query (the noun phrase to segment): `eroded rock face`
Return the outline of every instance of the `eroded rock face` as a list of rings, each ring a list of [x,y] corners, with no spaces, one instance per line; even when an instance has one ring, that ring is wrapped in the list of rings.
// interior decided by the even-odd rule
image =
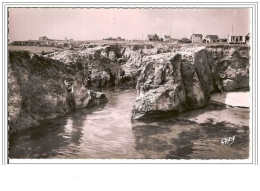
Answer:
[[[123,86],[131,87],[136,86],[138,91],[137,99],[135,100],[133,110],[133,119],[140,119],[151,118],[177,114],[185,110],[204,107],[209,103],[210,94],[215,91],[219,92],[224,91],[232,91],[237,89],[249,87],[249,48],[238,46],[190,47],[180,46],[173,47],[164,45],[150,45],[134,45],[128,46],[116,45],[88,46],[79,51],[71,50],[67,50],[60,52],[51,53],[44,58],[27,53],[10,52],[9,66],[9,105],[10,129],[22,129],[38,124],[42,120],[52,118],[63,115],[73,109],[83,108],[107,102],[107,100],[104,94],[89,90],[90,87],[100,87]],[[64,83],[68,78],[73,84],[73,92],[68,92],[68,88]]]
[[[122,86],[127,87],[135,87],[139,75],[143,66],[142,63],[142,57],[154,55],[171,51],[171,47],[160,44],[154,46],[152,45],[122,45],[113,44],[109,45],[100,45],[93,47],[87,47],[81,51],[71,50],[66,50],[61,52],[57,52],[46,55],[47,57],[64,62],[73,67],[74,63],[81,63],[83,66],[83,70],[85,70],[85,77],[86,81],[85,86],[90,87],[98,88],[105,87]]]
[[[79,71],[74,77],[73,86],[73,90],[72,94],[74,102],[75,108],[73,109],[78,109],[95,106],[101,104],[109,102],[104,93],[100,92],[96,92],[92,90],[87,89],[84,85],[82,76],[82,72]]]
[[[126,81],[124,78],[124,71],[121,66],[126,62],[127,58],[124,55],[126,48],[116,45],[104,46],[98,45],[100,46],[90,47],[80,51],[72,50],[68,50],[60,52],[53,53],[45,56],[47,57],[64,62],[70,67],[74,67],[75,64],[80,63],[82,66],[82,70],[84,73],[83,77],[84,79],[84,86],[94,88],[109,87],[118,86]]]
[[[183,111],[186,101],[185,90],[183,80],[181,73],[181,55],[174,55],[171,60],[169,56],[158,58],[155,62],[153,58],[143,61],[147,63],[142,70],[137,84],[138,96],[134,103],[133,110],[133,119],[141,119],[157,117],[164,115],[169,115]]]
[[[144,66],[138,79],[137,86],[138,96],[134,103],[132,114],[132,119],[143,119],[167,116],[177,114],[185,110],[199,108],[203,107],[209,104],[210,94],[215,91],[219,92],[226,91],[231,91],[242,88],[249,87],[249,54],[249,47],[236,47],[228,48],[222,47],[221,49],[215,48],[189,49],[185,51],[181,50],[174,53],[159,54],[152,56],[142,57]]]
[[[223,46],[225,47],[219,47],[207,48],[208,57],[210,57],[211,61],[210,60],[212,73],[215,80],[219,82],[224,92],[225,91],[232,91],[243,88],[248,88],[249,86],[249,62],[250,58],[249,51],[249,47],[227,47]]]
[[[147,63],[141,73],[137,84],[138,96],[134,103],[133,112],[133,119],[142,119],[166,116],[177,114],[187,109],[203,107],[208,104],[210,96],[209,95],[209,91],[206,87],[206,83],[205,79],[199,77],[199,73],[194,63],[192,57],[190,60],[186,59],[182,59],[183,55],[175,53],[169,53],[143,61]],[[200,68],[206,70],[204,67]],[[195,54],[192,55],[194,58]]]
[[[107,102],[107,100],[104,94],[88,90],[84,87],[81,87],[82,82],[80,81],[81,77],[80,72],[74,69],[74,71],[65,64],[61,62],[41,57],[25,51],[23,52],[15,52],[9,51],[8,84],[9,97],[8,102],[9,126],[10,133],[16,131],[34,126],[39,125],[41,121],[62,116],[74,109],[92,106],[102,103]],[[72,93],[68,91],[68,87],[65,82],[68,78],[76,83],[78,79],[77,87],[76,84]]]
[[[70,111],[67,101],[68,93],[63,82],[66,77],[71,77],[66,71],[65,66],[61,63],[57,62],[53,62],[26,52],[9,52],[8,84],[9,96],[8,104],[9,120],[10,121],[9,125],[10,131],[14,131],[27,128],[34,125],[38,125],[40,120],[54,118],[65,114]]]

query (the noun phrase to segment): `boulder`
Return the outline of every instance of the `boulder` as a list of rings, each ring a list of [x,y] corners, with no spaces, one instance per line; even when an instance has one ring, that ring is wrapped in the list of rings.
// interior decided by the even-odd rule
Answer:
[[[147,60],[147,64],[145,65],[138,79],[137,86],[138,96],[135,101],[132,112],[132,119],[147,119],[157,117],[166,116],[179,113],[184,110],[185,105],[186,101],[185,90],[181,72],[181,55],[176,55],[169,59],[170,57],[163,58],[159,58],[156,60]]]
[[[75,109],[89,107],[107,102],[106,96],[102,93],[89,90],[83,85],[82,77],[84,72],[80,66],[75,66],[73,70],[64,63],[32,54],[26,51],[9,51],[8,84],[9,97],[8,98],[8,108],[9,128],[10,132],[13,132],[39,125],[42,121],[62,116]]]
[[[83,83],[82,76],[81,72],[78,72],[74,77],[73,85],[73,89],[72,94],[74,102],[75,108],[73,109],[78,109],[90,107],[100,104],[107,103],[108,101],[104,93],[100,92],[96,92],[92,90],[88,90],[84,85]]]
[[[41,120],[54,118],[65,114],[70,111],[70,108],[67,101],[68,95],[64,81],[67,78],[72,76],[68,72],[67,74],[65,64],[40,57],[28,52],[9,52],[8,82],[9,100],[8,98],[9,126],[10,132],[28,128],[35,125],[38,125]]]

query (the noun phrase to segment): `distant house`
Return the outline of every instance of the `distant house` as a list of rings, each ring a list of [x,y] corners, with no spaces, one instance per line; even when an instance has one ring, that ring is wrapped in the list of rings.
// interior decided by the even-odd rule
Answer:
[[[203,38],[202,34],[192,34],[191,39],[192,43],[201,43],[202,41],[202,36]]]
[[[171,36],[169,35],[164,35],[163,40],[168,42],[171,41]]]
[[[148,40],[151,41],[159,41],[160,39],[158,35],[156,34],[149,34],[148,36]]]
[[[41,36],[40,38],[39,36],[39,41],[45,41],[49,40],[47,36]]]
[[[218,41],[219,37],[216,35],[207,35],[205,38],[205,42],[209,43],[216,42]]]
[[[231,35],[230,37],[229,35],[228,42],[230,44],[245,44],[246,42],[246,36],[240,35]]]
[[[73,41],[73,39],[69,39],[68,41]]]

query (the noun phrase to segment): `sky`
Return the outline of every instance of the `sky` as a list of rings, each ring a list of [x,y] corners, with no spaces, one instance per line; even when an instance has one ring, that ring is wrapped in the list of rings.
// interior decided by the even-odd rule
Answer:
[[[9,41],[20,40],[35,40],[42,36],[46,36],[51,39],[64,39],[65,37],[76,40],[97,40],[109,37],[121,37],[127,39],[145,39],[147,35],[156,33],[160,36],[171,34],[172,38],[179,38],[186,37],[190,38],[193,32],[205,35],[218,35],[220,38],[227,37],[228,34],[232,34],[232,24],[233,26],[233,34],[242,35],[246,35],[250,30],[250,10],[245,8],[237,9],[148,9],[130,9],[122,8],[118,9],[114,8],[107,9],[101,8],[100,9],[90,8],[9,8]]]

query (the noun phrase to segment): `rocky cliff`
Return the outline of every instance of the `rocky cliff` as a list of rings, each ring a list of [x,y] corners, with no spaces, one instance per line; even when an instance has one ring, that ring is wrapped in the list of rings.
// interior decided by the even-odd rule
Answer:
[[[121,45],[115,44],[111,45],[103,44],[84,47],[82,50],[66,50],[45,55],[44,57],[35,55],[28,52],[9,52],[8,84],[9,96],[9,123],[10,131],[27,128],[38,124],[44,120],[64,115],[72,110],[88,107],[104,103],[108,101],[103,93],[97,92],[89,89],[95,88],[119,86],[137,88],[138,94],[133,107],[133,119],[141,119],[175,115],[185,110],[204,107],[209,104],[211,92],[231,91],[249,87],[249,47],[243,46],[231,46],[225,45],[202,47],[190,46],[173,46],[162,44]]]
[[[134,103],[132,115],[133,119],[142,119],[166,116],[177,114],[185,110],[199,108],[203,107],[209,104],[210,94],[215,91],[221,92],[224,91],[231,91],[249,87],[249,47],[242,47],[216,46],[214,47],[189,48],[184,50],[179,50],[169,53],[143,57],[143,67],[137,82],[138,95]]]
[[[30,127],[39,125],[41,121],[64,115],[72,110],[97,104],[106,102],[107,100],[103,93],[95,92],[87,89],[83,86],[81,86],[80,77],[81,71],[79,66],[72,68],[61,62],[41,57],[25,51],[19,52],[15,52],[9,51],[8,72],[8,103],[9,127],[10,133],[21,129],[25,129]]]
[[[123,45],[117,44],[103,44],[99,45],[95,45],[86,47],[81,50],[69,50],[47,54],[46,57],[61,61],[65,63],[70,66],[72,66],[78,63],[81,63],[83,67],[84,77],[84,85],[87,87],[99,88],[104,87],[111,87],[115,86],[128,87],[135,87],[139,75],[142,67],[142,57],[150,55],[160,54],[166,52],[171,52],[172,48],[173,47],[160,44],[156,45],[142,44]]]

